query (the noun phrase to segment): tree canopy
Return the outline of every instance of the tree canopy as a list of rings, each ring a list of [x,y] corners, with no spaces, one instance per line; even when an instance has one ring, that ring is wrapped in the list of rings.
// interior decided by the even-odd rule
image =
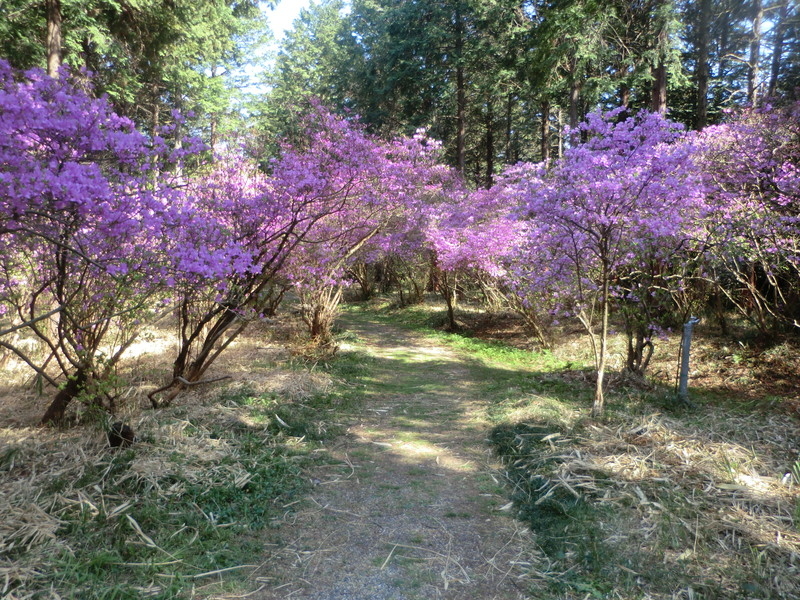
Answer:
[[[575,126],[590,111],[624,106],[634,110],[645,108],[663,112],[694,129],[722,120],[724,111],[767,98],[796,100],[800,45],[798,8],[787,0],[710,3],[706,1],[646,0],[639,2],[596,2],[592,0],[521,1],[439,0],[434,2],[355,0],[344,8],[341,2],[322,0],[303,14],[286,40],[270,77],[275,104],[305,94],[319,95],[337,107],[358,113],[371,130],[385,134],[409,134],[422,126],[444,142],[447,160],[479,185],[487,185],[502,166],[523,159],[542,159],[564,150],[563,125]]]

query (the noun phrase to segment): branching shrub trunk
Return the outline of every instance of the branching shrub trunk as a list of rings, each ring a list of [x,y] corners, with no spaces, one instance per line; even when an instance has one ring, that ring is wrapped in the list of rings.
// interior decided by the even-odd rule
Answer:
[[[308,328],[312,342],[318,345],[329,345],[333,339],[332,331],[344,290],[341,286],[331,286],[305,293],[301,291],[300,295],[301,301],[301,316]]]
[[[360,300],[365,301],[370,300],[375,294],[381,282],[383,269],[381,263],[367,263],[360,260],[349,268],[348,273],[358,284],[360,291]]]
[[[508,307],[516,313],[522,318],[525,325],[526,332],[535,339],[540,346],[545,349],[552,349],[553,345],[551,327],[548,319],[542,315],[542,311],[535,305],[531,304],[516,294],[508,290],[504,290],[503,296]]]
[[[427,262],[418,264],[396,257],[387,261],[386,272],[386,280],[391,283],[391,286],[396,288],[398,293],[400,306],[404,307],[424,302],[426,288],[430,278],[430,267]]]

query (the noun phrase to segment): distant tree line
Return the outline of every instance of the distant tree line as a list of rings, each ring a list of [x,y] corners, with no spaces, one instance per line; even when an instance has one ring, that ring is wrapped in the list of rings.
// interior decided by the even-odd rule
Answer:
[[[47,67],[52,75],[61,63],[92,72],[95,92],[108,95],[116,111],[133,119],[141,129],[153,132],[173,122],[173,109],[185,114],[185,128],[214,147],[226,132],[256,129],[261,133],[258,151],[264,158],[277,152],[278,140],[291,135],[297,106],[311,96],[336,109],[357,113],[369,130],[383,136],[410,135],[420,127],[445,144],[446,160],[475,184],[488,187],[505,164],[549,159],[563,154],[565,126],[576,127],[590,111],[620,107],[660,111],[696,130],[720,121],[726,110],[744,105],[797,99],[800,82],[800,12],[794,0],[403,0],[313,0],[288,33],[261,82],[269,90],[244,105],[240,91],[248,82],[241,67],[261,59],[256,49],[270,37],[263,8],[271,8],[280,1],[227,0],[5,0],[0,7],[0,56],[16,68]],[[242,115],[258,117],[246,123]],[[187,133],[178,127],[175,138]]]
[[[590,111],[625,106],[632,110],[648,108],[697,129],[720,121],[726,109],[773,99],[796,99],[800,82],[800,14],[792,0],[570,0],[354,0],[347,5],[341,0],[320,0],[304,11],[287,37],[268,78],[271,89],[260,108],[265,131],[285,134],[287,107],[306,96],[316,96],[332,106],[353,110],[373,131],[385,134],[409,134],[422,126],[445,144],[447,160],[475,184],[489,185],[502,166],[524,160],[545,160],[563,153],[565,126],[575,127]]]

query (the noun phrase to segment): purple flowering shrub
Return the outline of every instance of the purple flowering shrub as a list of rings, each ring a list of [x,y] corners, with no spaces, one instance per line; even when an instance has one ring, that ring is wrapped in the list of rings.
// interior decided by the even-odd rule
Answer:
[[[699,150],[713,210],[705,224],[712,241],[707,250],[707,278],[736,310],[765,336],[782,329],[800,327],[800,240],[798,234],[800,230],[800,103],[783,108],[763,107],[732,116],[728,123],[706,128],[701,135]]]
[[[357,280],[366,294],[379,278],[409,292],[400,302],[420,299],[429,284],[443,294],[452,327],[457,290],[463,281],[495,287],[526,320],[543,345],[549,344],[547,325],[561,317],[577,318],[583,325],[595,354],[597,377],[593,414],[601,413],[610,316],[623,320],[628,340],[627,369],[644,374],[656,336],[705,305],[709,295],[722,296],[764,332],[800,322],[800,177],[800,107],[754,109],[696,135],[657,114],[590,114],[562,158],[547,164],[521,164],[507,168],[490,190],[470,190],[454,172],[440,163],[440,146],[420,132],[412,138],[387,141],[369,135],[355,122],[313,104],[293,145],[286,141],[266,173],[237,153],[225,155],[185,176],[180,162],[201,148],[187,141],[176,151],[161,136],[147,137],[90,92],[83,77],[50,78],[39,71],[16,73],[0,60],[0,347],[14,354],[59,391],[43,421],[58,421],[73,398],[114,409],[109,381],[125,351],[145,325],[166,314],[177,315],[179,338],[170,381],[149,395],[154,407],[167,404],[185,387],[201,382],[215,360],[253,320],[274,313],[286,290],[295,290],[312,339],[326,343],[344,289]],[[13,343],[13,335],[25,329],[38,340],[43,353],[32,353]]]
[[[563,158],[552,165],[521,165],[509,170],[504,183],[509,198],[517,203],[527,224],[527,238],[509,267],[517,294],[531,294],[531,302],[537,302],[547,292],[551,311],[561,311],[578,318],[586,330],[595,356],[597,378],[593,414],[600,414],[604,408],[603,381],[606,364],[610,314],[617,298],[624,297],[635,304],[635,293],[650,296],[649,283],[642,275],[646,263],[653,260],[666,265],[675,258],[673,254],[693,240],[697,220],[704,215],[704,190],[693,157],[694,147],[689,136],[658,114],[643,113],[620,121],[617,111],[605,114],[590,114],[580,128],[585,141],[567,149]]]
[[[71,398],[86,393],[93,402],[114,401],[98,387],[112,372],[125,349],[132,343],[150,310],[149,301],[171,267],[172,258],[165,252],[169,231],[181,226],[179,217],[172,208],[176,192],[168,168],[182,158],[158,138],[151,140],[136,130],[131,121],[115,114],[105,99],[96,99],[66,72],[56,80],[37,70],[20,75],[0,60],[0,296],[5,317],[27,326],[44,348],[44,357],[31,356],[0,338],[0,343],[28,364],[46,381],[57,386],[61,376],[68,381],[44,417],[44,421],[58,421]]]

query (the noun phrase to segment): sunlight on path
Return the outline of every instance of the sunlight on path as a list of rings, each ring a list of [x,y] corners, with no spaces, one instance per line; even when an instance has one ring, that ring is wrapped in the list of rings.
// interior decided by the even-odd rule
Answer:
[[[308,600],[358,599],[369,600],[464,598],[508,600],[525,598],[525,564],[529,564],[530,534],[504,512],[507,500],[491,465],[485,441],[487,426],[469,367],[452,351],[413,333],[364,321],[362,317],[347,317],[347,326],[358,336],[359,344],[341,351],[356,350],[370,354],[370,382],[363,411],[355,416],[346,437],[329,450],[336,462],[314,473],[315,485],[309,500],[289,507],[258,579],[263,587],[256,599],[288,598]]]

